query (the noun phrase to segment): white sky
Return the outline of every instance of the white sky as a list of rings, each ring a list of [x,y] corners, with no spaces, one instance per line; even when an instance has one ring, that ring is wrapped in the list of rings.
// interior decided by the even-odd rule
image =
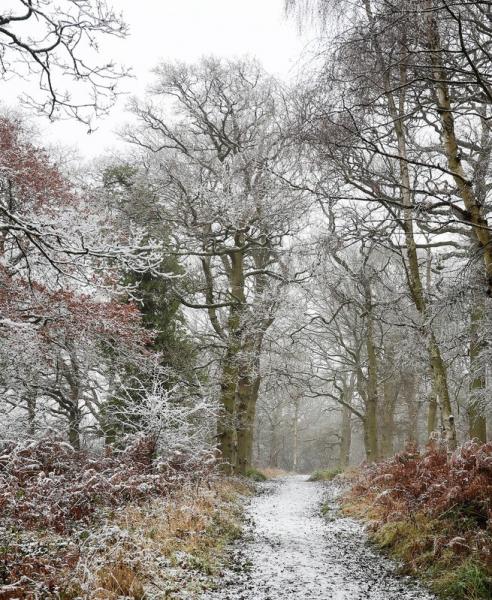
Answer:
[[[248,55],[257,57],[269,72],[283,78],[294,76],[305,41],[299,36],[296,24],[292,19],[287,20],[283,10],[284,0],[109,0],[116,10],[121,10],[130,30],[130,36],[123,40],[113,39],[101,47],[102,58],[110,58],[132,68],[136,78],[123,83],[122,88],[132,95],[142,96],[152,77],[150,71],[159,61],[180,59],[186,61],[193,61],[204,55],[211,54],[230,57]],[[82,156],[89,158],[101,154],[106,150],[121,147],[116,132],[126,121],[125,108],[128,99],[122,96],[107,118],[96,123],[97,131],[88,136],[83,125],[66,121],[50,124],[46,121],[40,123],[45,142],[78,147]],[[6,97],[14,101],[12,90]]]

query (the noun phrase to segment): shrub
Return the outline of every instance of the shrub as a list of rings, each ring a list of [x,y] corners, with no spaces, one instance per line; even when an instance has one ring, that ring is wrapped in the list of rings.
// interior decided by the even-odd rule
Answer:
[[[76,566],[80,564],[82,550],[93,543],[98,557],[101,548],[111,545],[120,528],[106,524],[131,506],[147,505],[153,500],[162,507],[173,504],[176,492],[187,488],[190,499],[200,489],[207,489],[215,466],[214,456],[207,452],[191,454],[175,451],[164,459],[156,457],[155,439],[150,435],[130,439],[124,449],[117,451],[110,448],[98,455],[83,451],[76,451],[68,444],[58,439],[48,438],[17,444],[9,443],[0,448],[0,598],[58,598],[68,600],[82,597],[77,581],[60,591],[60,582],[69,580]],[[143,598],[142,583],[129,564],[114,561],[114,555],[111,564],[92,569],[103,595],[94,597],[108,599],[122,597]],[[99,528],[99,535],[94,543],[94,532]],[[191,520],[186,527],[194,529]],[[101,531],[109,536],[107,543]]]
[[[97,509],[119,505],[135,500],[164,495],[182,478],[187,479],[205,477],[214,467],[209,455],[188,457],[183,453],[175,453],[163,462],[155,458],[155,440],[151,437],[136,437],[123,451],[115,452],[109,448],[103,456],[93,456],[87,452],[75,451],[68,443],[55,439],[43,439],[22,444],[9,444],[0,450],[0,510],[4,524],[26,528],[46,528],[62,533],[78,522],[86,522]]]
[[[492,449],[492,443],[484,444],[469,441],[449,456],[443,446],[431,445],[421,453],[414,447],[410,447],[390,459],[368,466],[362,471],[344,502],[346,511],[370,519],[373,532],[373,540],[381,547],[387,549],[405,562],[410,571],[422,574],[430,581],[434,590],[449,597],[468,600],[489,599],[492,595]]]
[[[397,520],[402,516],[422,510],[432,516],[454,513],[472,526],[485,530],[490,528],[492,520],[492,443],[480,445],[474,442],[468,442],[449,457],[444,447],[430,446],[421,454],[414,447],[410,447],[390,459],[370,466],[362,472],[352,489],[352,495],[368,497],[377,505],[382,521]]]

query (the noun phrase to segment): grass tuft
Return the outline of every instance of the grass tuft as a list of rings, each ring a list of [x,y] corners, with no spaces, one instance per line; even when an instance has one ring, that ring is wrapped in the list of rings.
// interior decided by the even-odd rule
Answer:
[[[481,600],[487,598],[492,598],[492,577],[490,573],[485,570],[484,565],[476,563],[473,559],[468,559],[456,569],[445,571],[434,582],[432,587],[438,593],[445,597],[454,598],[466,598],[469,600]]]
[[[252,467],[246,470],[246,477],[256,482],[262,482],[267,481],[268,478],[266,474],[261,470]]]
[[[308,480],[308,481],[312,482],[323,481],[330,481],[343,472],[340,468],[335,468],[333,469],[317,470],[312,473]]]
[[[133,600],[142,600],[146,597],[143,585],[138,576],[131,567],[123,562],[116,562],[118,563],[106,565],[97,572],[98,589],[93,597],[98,600],[117,600],[122,597],[129,598]]]

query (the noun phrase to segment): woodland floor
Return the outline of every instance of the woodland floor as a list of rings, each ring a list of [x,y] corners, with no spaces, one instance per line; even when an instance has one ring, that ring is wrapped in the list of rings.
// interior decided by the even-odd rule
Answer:
[[[338,514],[336,501],[341,489],[334,483],[308,482],[304,476],[293,476],[260,484],[263,492],[251,500],[248,510],[250,520],[249,531],[232,549],[237,570],[225,572],[218,585],[218,589],[203,596],[203,600],[302,600],[306,599],[329,600],[431,600],[435,598],[409,577],[398,577],[396,564],[382,556],[368,544],[362,525],[356,521]]]

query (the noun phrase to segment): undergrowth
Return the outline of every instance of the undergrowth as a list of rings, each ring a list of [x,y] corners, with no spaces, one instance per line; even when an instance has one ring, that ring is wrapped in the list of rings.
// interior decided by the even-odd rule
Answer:
[[[110,540],[103,554],[104,561],[101,567],[101,556],[99,550],[86,552],[78,565],[77,581],[87,598],[114,600],[122,596],[139,599],[163,599],[181,597],[184,592],[188,594],[198,593],[212,586],[211,576],[217,575],[225,565],[225,546],[241,534],[241,505],[237,500],[239,494],[249,494],[249,488],[237,480],[218,479],[201,488],[185,486],[168,497],[164,502],[157,500],[141,505],[131,505],[115,515],[110,524]],[[130,589],[130,585],[139,590],[140,596]],[[95,539],[102,533],[97,531],[93,534]],[[94,548],[93,544],[89,542],[88,549]],[[114,590],[116,580],[119,588]]]
[[[246,472],[246,477],[256,482],[263,482],[267,480],[268,478],[266,474],[262,470],[251,467],[251,468],[247,469]]]
[[[480,445],[469,441],[449,457],[444,447],[430,446],[422,454],[414,448],[409,448],[390,459],[370,466],[361,472],[344,501],[344,512],[369,521],[372,541],[391,555],[403,561],[405,572],[422,577],[438,595],[457,600],[490,600],[492,596],[492,443]]]
[[[308,481],[312,482],[321,481],[330,481],[338,475],[342,473],[342,469],[338,468],[332,469],[316,470],[309,477]]]
[[[238,497],[250,492],[246,482],[218,477],[213,467],[214,462],[209,455],[191,457],[181,453],[161,459],[156,458],[152,439],[139,438],[119,452],[107,451],[105,457],[77,451],[60,440],[47,439],[0,448],[0,600],[76,600],[115,600],[123,597],[137,600],[173,598],[184,590],[192,592],[210,586],[210,577],[220,569],[225,556],[223,546],[239,535],[241,527],[241,506]]]
[[[268,480],[281,478],[286,476],[289,475],[289,472],[284,470],[277,467],[262,467],[260,470],[262,474],[264,474],[267,479]]]

